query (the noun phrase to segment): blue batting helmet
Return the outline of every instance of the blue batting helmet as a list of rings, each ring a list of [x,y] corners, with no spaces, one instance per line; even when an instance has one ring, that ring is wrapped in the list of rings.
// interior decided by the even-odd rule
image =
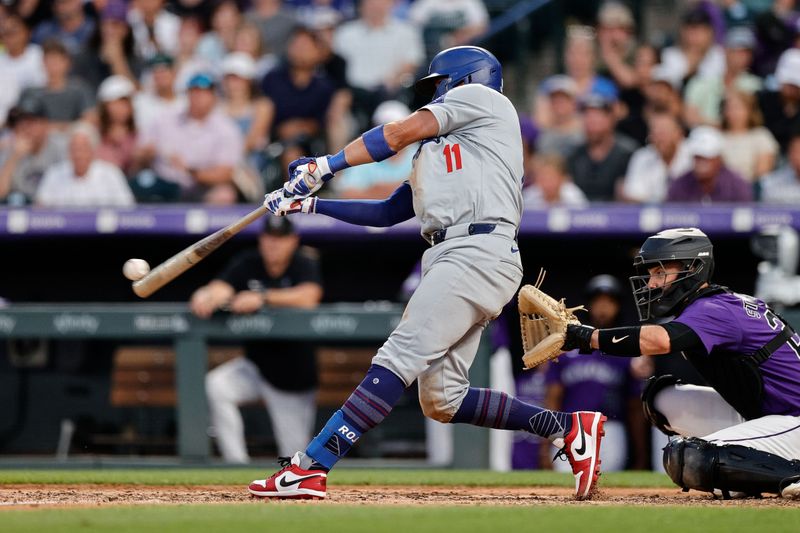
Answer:
[[[428,75],[417,81],[414,88],[421,94],[435,99],[461,84],[477,83],[502,92],[503,85],[501,65],[494,55],[485,49],[474,46],[460,46],[447,49],[438,53],[431,62]]]

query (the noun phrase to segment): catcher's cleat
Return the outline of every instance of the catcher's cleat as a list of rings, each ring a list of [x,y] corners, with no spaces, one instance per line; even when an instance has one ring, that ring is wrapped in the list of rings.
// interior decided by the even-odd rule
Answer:
[[[572,427],[568,435],[564,439],[564,446],[559,453],[566,456],[572,468],[576,484],[576,500],[583,500],[591,498],[600,473],[600,460],[599,455],[602,437],[605,435],[603,427],[607,417],[598,412],[579,411],[572,414]]]
[[[780,495],[784,498],[791,499],[796,499],[800,500],[800,476],[795,477],[787,479],[782,482]]]
[[[326,495],[326,489],[327,471],[316,469],[303,470],[299,465],[299,451],[292,458],[286,457],[279,458],[279,462],[283,468],[267,479],[252,481],[248,488],[251,495],[262,498],[307,499],[324,499]]]

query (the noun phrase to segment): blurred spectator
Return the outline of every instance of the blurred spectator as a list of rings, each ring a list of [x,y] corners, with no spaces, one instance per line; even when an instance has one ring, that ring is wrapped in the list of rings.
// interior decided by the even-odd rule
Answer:
[[[261,32],[261,38],[269,52],[277,57],[281,57],[285,54],[286,46],[292,31],[297,23],[291,11],[286,8],[282,0],[253,0],[251,10],[247,14],[247,18],[255,23]]]
[[[534,166],[533,182],[523,189],[523,199],[525,208],[534,208],[539,209],[555,206],[584,207],[588,202],[583,192],[571,181],[566,173],[564,158],[556,153],[537,155]]]
[[[557,153],[563,156],[567,156],[579,145],[584,141],[583,121],[578,109],[577,94],[577,86],[571,78],[565,75],[556,75],[547,79],[543,86],[543,93],[547,96],[549,107],[550,125],[542,128],[537,141],[537,151],[544,154],[551,153]]]
[[[96,22],[93,18],[88,17],[84,11],[83,0],[53,0],[52,5],[53,18],[41,22],[34,30],[32,38],[33,42],[40,44],[53,40],[61,42],[71,54],[76,54],[85,46],[95,30]]]
[[[238,408],[245,403],[263,401],[271,419],[279,455],[287,455],[300,448],[311,438],[315,419],[315,390],[318,384],[314,348],[309,343],[280,341],[252,341],[244,343],[245,357],[236,358],[213,369],[205,376],[211,427],[225,462],[244,463],[249,461],[242,418]],[[312,251],[299,247],[299,238],[288,219],[268,216],[259,237],[257,250],[246,250],[234,257],[217,277],[192,295],[190,305],[192,312],[201,318],[207,318],[219,308],[236,314],[251,314],[264,307],[301,308],[309,309],[318,306],[322,296],[321,278],[318,261]]]
[[[694,161],[692,170],[673,181],[668,190],[667,202],[700,202],[704,204],[716,202],[748,202],[753,200],[753,192],[751,184],[725,166],[722,159],[722,134],[716,129],[709,126],[700,126],[691,131],[687,142]]]
[[[268,142],[268,125],[270,109],[265,99],[254,94],[254,80],[256,73],[256,64],[249,55],[243,52],[234,52],[226,56],[222,64],[224,101],[223,106],[227,114],[237,125],[244,139],[244,153],[253,168],[262,169],[265,163],[261,152]]]
[[[69,145],[69,159],[52,166],[46,171],[36,192],[35,200],[38,205],[52,207],[81,206],[130,206],[135,203],[133,195],[121,170],[111,163],[97,159],[96,153],[100,140],[97,130],[87,122],[78,122],[68,131]]]
[[[146,130],[142,130],[137,153],[138,168],[145,168],[151,165],[158,178],[180,185],[182,201],[202,201],[215,204],[230,204],[236,202],[238,193],[233,183],[233,173],[242,158],[243,150],[243,140],[235,123],[218,107],[215,92],[216,85],[211,75],[200,73],[190,79],[188,85],[188,105],[186,111],[166,114],[156,118]]]
[[[660,64],[651,69],[649,80],[643,88],[645,100],[639,114],[631,113],[618,123],[616,130],[641,144],[647,144],[649,132],[648,125],[648,120],[651,115],[659,113],[668,113],[680,122],[683,112],[683,103],[680,92],[680,80]]]
[[[40,0],[17,0],[10,2],[3,2],[11,5],[6,9],[9,11],[13,10],[25,20],[28,27],[33,28],[51,16],[52,8],[52,2]]]
[[[662,52],[662,63],[669,72],[674,72],[676,77],[684,82],[697,75],[704,77],[723,77],[725,70],[725,54],[721,46],[715,44],[714,31],[711,18],[707,12],[701,8],[695,7],[682,16],[678,45],[666,48]]]
[[[647,137],[647,126],[645,120],[645,108],[648,101],[648,96],[654,73],[660,60],[659,50],[650,44],[642,44],[637,47],[634,55],[633,68],[635,75],[635,84],[620,90],[620,118],[617,124],[617,131],[630,137],[641,144],[645,144]],[[680,95],[676,97],[680,102]]]
[[[646,426],[640,400],[642,384],[632,371],[630,358],[610,357],[596,350],[590,354],[579,354],[575,351],[568,352],[548,365],[545,381],[546,385],[545,407],[552,410],[601,410],[608,418],[605,427],[605,444],[599,453],[605,471],[616,471],[624,469],[630,457],[631,466],[638,471],[646,467],[648,456],[646,444]],[[622,292],[620,283],[611,275],[599,275],[589,281],[586,288],[587,295],[588,323],[594,327],[607,328],[617,326],[619,318]],[[555,470],[569,471],[569,465],[564,466],[561,461],[555,461]],[[544,446],[544,454],[550,453],[551,447]],[[634,447],[629,454],[629,438]]]
[[[428,59],[430,59],[441,50],[455,46],[466,45],[485,32],[488,26],[489,18],[488,11],[481,0],[417,0],[412,3],[408,14],[409,20],[422,30],[423,39]]]
[[[267,72],[276,66],[279,56],[265,50],[260,30],[253,22],[245,22],[239,28],[236,34],[234,42],[233,51],[238,52],[242,52],[248,54],[255,63],[256,71],[256,79],[262,79]]]
[[[784,204],[794,206],[800,205],[800,132],[795,132],[789,141],[786,163],[771,173],[763,177],[761,181],[760,200],[765,203]]]
[[[800,49],[793,48],[788,50],[780,57],[775,73],[775,78],[779,86],[778,91],[765,90],[758,93],[759,103],[764,119],[764,123],[781,146],[781,152],[786,153],[788,141],[793,131],[800,129]]]
[[[0,37],[2,37],[2,51],[0,51],[0,70],[3,74],[4,83],[10,78],[14,79],[20,91],[31,87],[40,87],[44,85],[46,80],[44,70],[42,52],[40,46],[30,42],[30,30],[23,20],[19,15],[12,12],[0,20]]]
[[[414,143],[388,159],[380,162],[348,168],[342,172],[336,183],[339,196],[345,198],[384,199],[392,194],[403,181],[407,181],[412,170],[412,162],[418,145]],[[397,101],[386,101],[379,105],[373,116],[373,125],[380,125],[400,120],[406,117],[412,113],[405,104]]]
[[[132,175],[137,136],[132,99],[136,92],[135,85],[126,77],[118,75],[113,75],[103,81],[98,90],[99,130],[101,141],[97,151],[97,158],[112,163],[127,175]]]
[[[242,16],[235,0],[223,0],[216,3],[211,18],[211,30],[205,33],[198,44],[196,51],[197,56],[206,62],[215,73],[219,73],[222,61],[230,51],[234,49],[237,32],[242,20]]]
[[[0,199],[7,199],[8,203],[17,205],[30,202],[33,198],[46,170],[67,158],[66,138],[63,133],[49,131],[48,124],[44,107],[37,99],[25,98],[9,113],[9,126],[11,130],[7,145],[0,153]]]
[[[139,130],[143,131],[149,128],[151,123],[160,116],[183,110],[186,105],[186,99],[184,95],[180,95],[175,91],[176,79],[176,73],[173,60],[170,56],[158,54],[149,60],[149,77],[150,83],[145,85],[144,89],[136,94],[133,101],[135,113],[135,122]]]
[[[71,59],[64,45],[57,41],[46,41],[43,47],[43,59],[47,79],[45,87],[37,88],[30,88],[23,92],[22,98],[36,98],[42,102],[47,117],[56,128],[65,128],[72,122],[82,117],[92,110],[94,105],[94,95],[82,80],[68,77],[71,66]]]
[[[277,140],[285,140],[300,136],[324,138],[325,124],[334,124],[338,118],[331,116],[331,112],[342,111],[331,106],[336,89],[335,83],[319,68],[321,59],[318,44],[314,34],[311,30],[299,26],[292,34],[288,45],[286,62],[268,73],[262,81],[262,91],[266,97],[269,105],[269,123],[270,137]]]
[[[148,60],[160,53],[175,56],[178,51],[178,42],[180,19],[175,15],[167,11],[164,7],[164,0],[133,0],[128,15],[128,21],[132,29],[135,41],[137,54],[144,60]]]
[[[522,181],[523,185],[533,183],[535,170],[535,164],[538,140],[540,135],[540,131],[529,117],[523,114],[519,114],[520,127],[523,144],[523,167],[524,175]]]
[[[73,65],[72,74],[80,78],[89,85],[92,90],[96,91],[102,81],[112,75],[119,75],[127,77],[132,81],[138,80],[142,70],[142,63],[139,57],[135,54],[133,34],[126,20],[127,8],[123,0],[108,0],[106,7],[101,11],[100,23],[83,49],[78,53],[73,55]]]
[[[763,125],[763,120],[754,94],[732,90],[728,90],[723,105],[722,128],[723,133],[722,156],[726,166],[750,182],[754,182],[773,169],[779,150],[777,142],[769,131]]]
[[[618,94],[617,88],[612,81],[596,74],[595,67],[597,57],[594,31],[591,27],[579,26],[569,26],[567,34],[567,41],[565,45],[564,59],[566,74],[575,84],[575,94],[579,101],[589,95],[600,95],[610,101],[617,100]],[[550,78],[548,78],[542,84],[536,98],[534,115],[536,123],[543,128],[549,128],[553,122],[552,114],[547,96],[543,89],[547,88]]]
[[[685,94],[685,122],[690,126],[705,124],[716,126],[720,125],[720,110],[723,97],[726,90],[735,89],[743,92],[754,93],[762,89],[762,79],[748,72],[753,58],[753,50],[756,44],[754,35],[750,29],[743,27],[732,28],[726,35],[725,44],[726,67],[724,77],[697,76],[687,84]]]
[[[173,57],[175,61],[177,75],[176,80],[176,88],[182,93],[185,89],[188,82],[195,74],[205,72],[216,74],[209,63],[196,54],[196,50],[203,35],[203,29],[202,22],[199,18],[193,17],[185,17],[180,20],[180,25],[178,35],[178,47],[177,54]]]
[[[568,158],[568,173],[590,201],[613,201],[616,189],[625,175],[629,160],[636,149],[636,143],[627,137],[615,133],[615,119],[613,109],[613,102],[600,95],[591,95],[581,103],[584,114],[584,129],[586,142],[578,147]]]
[[[637,71],[634,65],[637,48],[635,36],[635,21],[629,8],[623,3],[614,0],[604,2],[599,9],[597,17],[598,21],[597,36],[601,61],[600,73],[613,80],[620,89],[635,87],[638,83]]]
[[[329,121],[326,125],[327,138],[329,151],[335,151],[343,148],[354,137],[354,125],[350,111],[353,103],[353,96],[352,91],[347,81],[347,64],[343,57],[336,53],[333,48],[334,32],[340,21],[338,13],[332,10],[316,11],[315,17],[308,21],[309,27],[316,33],[318,46],[320,53],[321,68],[334,83],[336,87],[329,114],[336,117],[336,121]]]
[[[755,22],[755,30],[759,45],[757,49],[753,69],[757,75],[765,77],[774,72],[780,55],[788,48],[794,47],[798,29],[798,12],[796,11],[795,0],[772,0],[770,9],[764,11],[757,16]]]
[[[333,43],[334,49],[347,63],[347,81],[353,89],[354,99],[354,109],[360,122],[366,126],[375,109],[382,101],[395,97],[400,90],[412,86],[417,68],[424,62],[424,48],[419,30],[410,24],[391,17],[394,0],[362,0],[358,19],[343,24],[336,30]]]
[[[668,187],[673,180],[691,170],[694,161],[684,140],[683,129],[675,116],[664,111],[651,113],[648,120],[649,144],[635,151],[630,160],[622,187],[621,199],[628,201],[646,203],[660,203],[666,198]]]

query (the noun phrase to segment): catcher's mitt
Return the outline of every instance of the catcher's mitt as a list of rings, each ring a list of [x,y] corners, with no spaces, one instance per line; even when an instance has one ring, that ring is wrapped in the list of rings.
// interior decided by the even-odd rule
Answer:
[[[562,347],[564,343],[568,324],[580,324],[578,318],[574,315],[574,311],[586,309],[582,306],[566,308],[563,297],[559,302],[539,289],[545,277],[545,271],[541,269],[535,285],[524,285],[520,290],[518,298],[518,307],[520,315],[522,337],[524,353],[523,362],[526,369],[532,368],[550,359],[555,359],[563,352]]]

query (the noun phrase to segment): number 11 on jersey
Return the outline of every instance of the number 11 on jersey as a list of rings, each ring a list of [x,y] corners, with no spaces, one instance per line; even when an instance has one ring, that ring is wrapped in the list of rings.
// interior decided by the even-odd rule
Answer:
[[[455,170],[462,170],[462,162],[460,150],[460,145],[456,143],[451,145],[449,144],[445,145],[443,152],[445,158],[447,169],[447,173],[450,173],[454,171],[454,162],[455,164]]]

